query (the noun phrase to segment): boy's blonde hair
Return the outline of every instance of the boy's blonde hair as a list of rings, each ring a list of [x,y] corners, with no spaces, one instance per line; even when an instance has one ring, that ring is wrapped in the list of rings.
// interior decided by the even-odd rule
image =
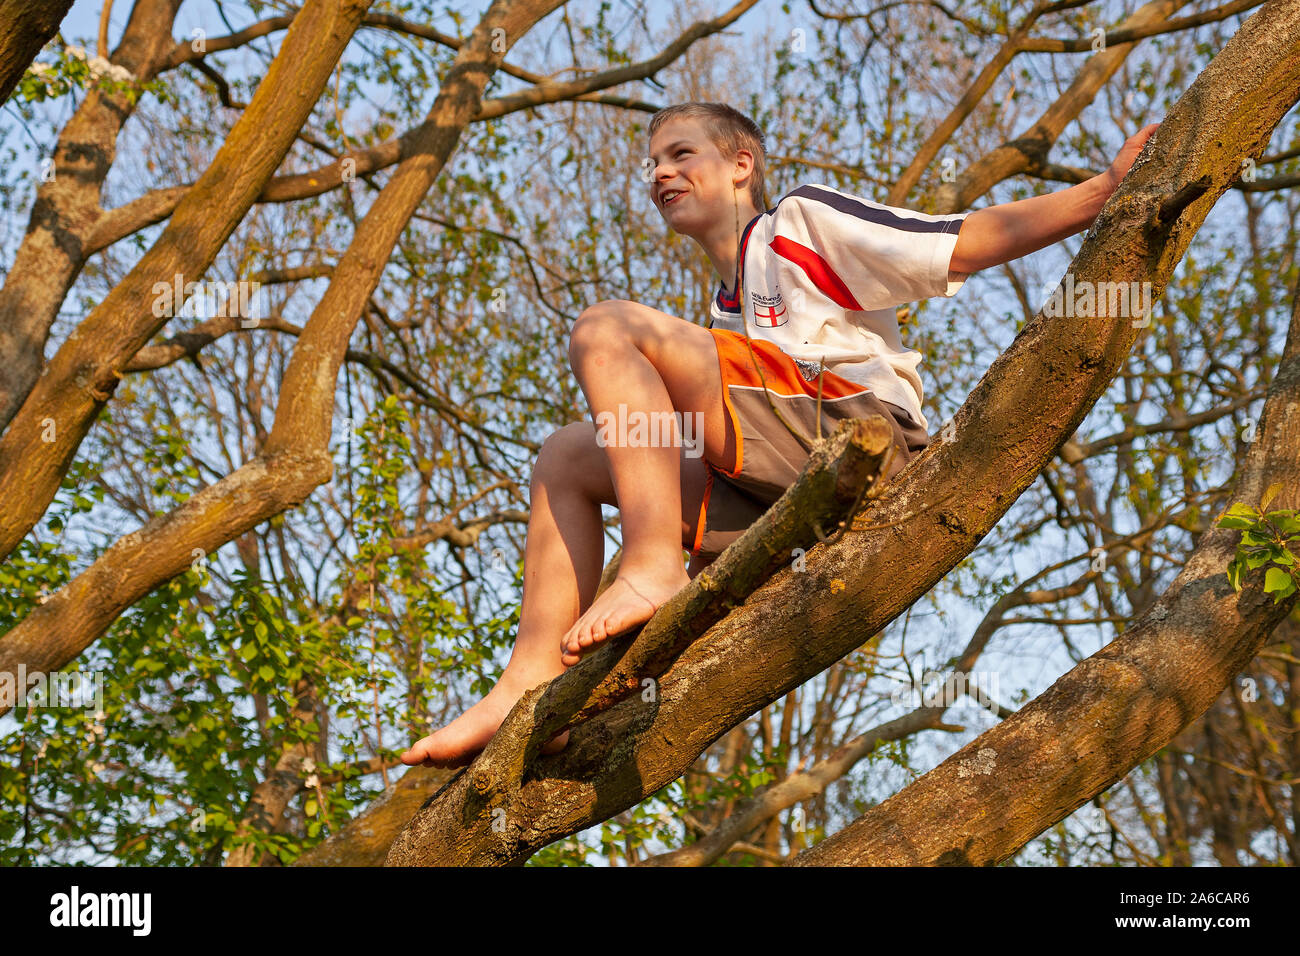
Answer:
[[[729,105],[715,102],[696,102],[692,101],[667,107],[656,112],[651,119],[648,132],[651,137],[669,120],[683,118],[695,118],[701,121],[711,140],[723,156],[729,159],[734,158],[742,148],[753,156],[753,168],[748,179],[748,188],[752,202],[757,210],[762,211],[767,208],[765,180],[765,151],[762,132],[752,120]]]

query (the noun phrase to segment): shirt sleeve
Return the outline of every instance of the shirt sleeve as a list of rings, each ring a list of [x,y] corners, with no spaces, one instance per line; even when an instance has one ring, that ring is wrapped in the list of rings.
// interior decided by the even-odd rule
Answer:
[[[935,296],[951,296],[965,283],[965,273],[950,282],[947,274],[961,224],[968,214],[930,215],[877,203],[818,185],[804,185],[783,197],[777,208],[770,245],[773,252],[800,272],[801,281],[817,289],[845,309],[856,311],[882,309]]]

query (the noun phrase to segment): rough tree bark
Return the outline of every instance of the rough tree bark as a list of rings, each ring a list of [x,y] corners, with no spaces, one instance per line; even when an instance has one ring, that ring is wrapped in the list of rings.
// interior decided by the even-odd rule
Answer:
[[[42,47],[54,36],[72,4],[72,0],[0,0],[0,104],[5,102]]]
[[[1116,374],[1138,335],[1131,318],[1048,317],[1040,313],[995,362],[954,418],[953,435],[930,446],[863,512],[846,534],[807,553],[806,570],[784,569],[684,651],[648,696],[632,696],[575,728],[564,752],[524,760],[552,715],[536,714],[538,691],[525,696],[487,751],[429,801],[393,845],[386,862],[400,865],[517,863],[540,848],[630,807],[682,774],[704,749],[732,726],[847,654],[911,606],[971,551],[1067,441]],[[1300,97],[1300,0],[1270,0],[1238,32],[1170,112],[1094,225],[1071,267],[1076,283],[1150,282],[1157,299],[1210,208],[1238,177],[1244,158],[1260,156],[1279,120]],[[677,622],[666,605],[633,642],[607,646],[579,665],[590,680],[612,670],[624,655],[644,653],[644,643],[669,640]],[[1039,724],[1041,746],[1050,748],[1054,727]],[[1110,746],[1101,728],[1091,728],[1094,748]],[[1082,800],[1089,781],[1075,780]]]

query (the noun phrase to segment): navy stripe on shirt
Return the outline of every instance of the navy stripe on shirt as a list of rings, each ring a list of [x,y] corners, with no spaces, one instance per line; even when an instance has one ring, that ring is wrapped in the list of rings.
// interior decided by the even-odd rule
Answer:
[[[839,211],[866,221],[905,231],[923,233],[943,233],[952,231],[952,227],[960,221],[955,215],[935,221],[923,220],[899,216],[890,210],[868,205],[844,195],[827,191],[810,185],[804,185],[793,190],[787,195],[815,200],[826,204]]]

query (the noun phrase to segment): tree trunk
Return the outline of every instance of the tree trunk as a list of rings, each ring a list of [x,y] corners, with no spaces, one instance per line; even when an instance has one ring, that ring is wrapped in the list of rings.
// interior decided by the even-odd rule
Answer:
[[[0,105],[5,102],[43,46],[54,36],[72,4],[72,0],[0,0]]]
[[[0,289],[0,354],[6,357],[0,368],[0,429],[6,428],[34,386],[45,365],[45,348],[49,332],[69,291],[92,251],[90,244],[97,224],[105,214],[100,205],[102,187],[115,159],[118,134],[137,106],[125,92],[108,93],[91,87],[61,131],[52,153],[49,180],[39,184],[26,231]],[[180,0],[136,0],[121,39],[109,62],[127,69],[140,84],[154,78],[175,46],[171,33]]]
[[[279,165],[312,110],[371,0],[308,0],[297,13],[280,50],[249,104],[204,174],[177,207],[159,239],[59,348],[0,439],[0,499],[6,503],[0,514],[0,557],[7,556],[45,512],[82,440],[116,388],[130,359],[170,320],[165,308],[159,316],[157,288],[199,281]],[[183,302],[173,302],[171,311],[178,312]]]

